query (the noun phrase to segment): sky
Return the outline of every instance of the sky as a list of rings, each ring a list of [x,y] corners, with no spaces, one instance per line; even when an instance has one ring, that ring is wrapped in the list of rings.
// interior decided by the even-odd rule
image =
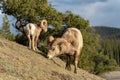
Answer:
[[[64,13],[64,12],[68,10],[73,12],[74,13],[79,15],[85,19],[89,20],[90,21],[90,25],[93,26],[107,26],[120,28],[120,0],[48,0],[49,4],[52,4],[54,8],[55,8],[59,11]],[[2,24],[2,19],[4,15],[4,14],[1,13],[1,10],[0,12],[0,27]],[[11,23],[14,23],[15,22],[14,18],[9,16],[9,19]]]
[[[48,0],[50,4],[52,4],[54,7],[55,8],[59,11],[64,13],[64,12],[68,10],[73,12],[74,13],[79,15],[85,19],[89,20],[90,21],[90,25],[93,26],[107,26],[120,28],[120,0]]]

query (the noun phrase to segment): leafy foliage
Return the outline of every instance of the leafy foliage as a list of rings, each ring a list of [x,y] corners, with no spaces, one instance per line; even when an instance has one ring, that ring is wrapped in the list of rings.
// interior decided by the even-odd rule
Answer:
[[[102,43],[101,43],[103,48],[104,54],[108,56],[109,56],[110,59],[115,59],[118,65],[120,65],[120,40],[118,39],[107,39],[103,41],[102,39]]]
[[[88,27],[89,27],[89,21],[88,20],[84,20],[84,18],[83,18],[78,15],[73,14],[71,11],[66,11],[65,16],[65,24],[69,27],[75,27],[79,29],[84,29]]]
[[[64,14],[60,12],[59,12],[50,5],[48,4],[48,0],[1,0],[3,1],[2,5],[3,13],[5,13],[9,15],[12,15],[17,18],[19,15],[21,19],[25,19],[29,22],[37,23],[42,19],[47,19],[49,24],[50,24],[55,27],[55,29],[56,31],[61,29],[62,24],[66,23],[67,21],[67,24],[65,25],[70,26],[74,26],[80,28],[78,29],[83,28],[85,28],[89,26],[89,21],[87,20],[85,20],[79,16],[72,13],[68,11]]]
[[[105,56],[102,50],[102,47],[100,43],[101,43],[100,36],[94,32],[96,30],[92,29],[91,30],[90,32],[89,28],[87,29],[82,31],[83,36],[84,40],[84,45],[80,58],[79,63],[79,67],[80,67],[92,73],[97,74],[101,73],[106,71],[115,70],[118,68],[116,61],[113,59],[108,59],[110,58],[106,55],[107,56]],[[113,64],[114,65],[111,65],[109,64]],[[111,62],[111,60],[112,60],[112,63]]]
[[[17,34],[15,37],[15,41],[20,44],[24,45],[28,45],[28,42],[27,37],[20,33],[21,34]]]
[[[92,73],[99,74],[107,71],[116,70],[118,69],[118,66],[115,60],[113,59],[109,59],[109,57],[104,55],[103,53],[100,53],[93,56],[93,62],[95,62],[94,68],[94,72]]]
[[[102,39],[101,38],[101,43],[103,50],[104,55],[106,55],[111,59],[115,59],[118,65],[120,65],[120,29],[119,28],[115,28],[102,26],[103,27],[94,27],[96,31],[96,33],[100,35]]]
[[[44,18],[48,20],[50,24],[51,24],[57,28],[58,28],[60,27],[62,23],[61,14],[53,8],[51,7],[53,6],[49,6],[47,2],[49,1],[46,0],[3,0],[3,1],[2,5],[3,3],[2,9],[3,7],[3,12],[9,14],[7,15],[12,15],[17,18],[19,16],[21,17],[19,18],[25,19],[25,17],[28,21],[29,22],[34,22],[32,23],[36,22],[35,23],[39,22],[39,20],[44,19]]]
[[[91,72],[95,71],[94,70],[94,67],[95,63],[91,60],[92,58],[90,57],[94,57],[92,56],[97,55],[95,54],[99,52],[98,51],[100,48],[99,40],[99,36],[95,34],[92,32],[88,32],[85,30],[82,31],[84,44],[83,50],[80,57],[79,63],[79,67],[80,67]]]

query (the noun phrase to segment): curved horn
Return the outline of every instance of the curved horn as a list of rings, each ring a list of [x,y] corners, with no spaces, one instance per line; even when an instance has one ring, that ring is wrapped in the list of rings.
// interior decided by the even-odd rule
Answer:
[[[47,20],[42,20],[41,23],[41,27],[46,33],[47,31]]]
[[[47,26],[47,20],[42,20],[41,23],[41,27],[46,26]]]

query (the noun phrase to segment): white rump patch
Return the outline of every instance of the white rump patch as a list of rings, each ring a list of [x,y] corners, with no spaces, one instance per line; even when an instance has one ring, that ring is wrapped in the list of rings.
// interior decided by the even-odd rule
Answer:
[[[28,30],[29,30],[30,35],[33,35],[35,31],[36,27],[34,24],[30,23],[26,25],[27,29]]]

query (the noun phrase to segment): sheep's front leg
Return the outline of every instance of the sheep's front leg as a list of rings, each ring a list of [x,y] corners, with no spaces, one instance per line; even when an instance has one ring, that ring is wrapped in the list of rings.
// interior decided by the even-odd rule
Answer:
[[[37,47],[38,39],[38,35],[35,39],[35,50],[39,51]]]
[[[67,58],[66,65],[65,69],[70,70],[71,70],[70,61],[70,55],[66,55]]]
[[[77,73],[77,68],[79,56],[79,52],[76,52],[74,58],[74,62],[75,66],[74,73]]]

